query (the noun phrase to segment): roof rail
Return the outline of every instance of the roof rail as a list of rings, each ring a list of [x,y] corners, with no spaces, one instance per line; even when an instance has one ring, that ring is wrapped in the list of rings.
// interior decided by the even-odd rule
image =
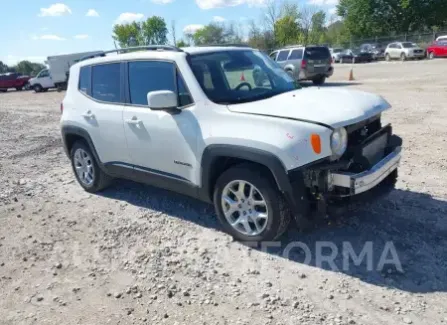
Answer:
[[[86,56],[80,59],[79,62],[89,59],[95,58],[98,57],[104,57],[108,54],[115,53],[120,54],[132,51],[140,50],[157,51],[167,51],[184,52],[181,49],[174,46],[164,45],[149,45],[145,46],[140,46],[123,48],[112,50],[102,52],[92,55]]]
[[[238,43],[226,43],[222,44],[212,44],[196,45],[196,47],[241,47],[250,48],[250,45]]]

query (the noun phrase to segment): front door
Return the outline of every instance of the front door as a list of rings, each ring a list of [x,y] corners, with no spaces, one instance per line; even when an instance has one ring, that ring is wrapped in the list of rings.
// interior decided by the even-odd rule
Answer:
[[[37,78],[40,85],[44,88],[54,88],[54,84],[50,75],[49,70],[42,70],[44,71],[40,72]]]
[[[128,79],[127,91],[129,104],[125,107],[123,116],[125,133],[131,158],[137,175],[139,175],[161,179],[166,179],[165,183],[156,185],[169,188],[169,180],[198,184],[194,171],[200,167],[196,157],[198,136],[200,129],[194,114],[195,106],[181,76],[174,63],[163,61],[136,61],[127,63]],[[169,90],[178,93],[179,106],[183,109],[179,112],[170,112],[162,110],[151,110],[148,106],[147,95],[150,91]]]

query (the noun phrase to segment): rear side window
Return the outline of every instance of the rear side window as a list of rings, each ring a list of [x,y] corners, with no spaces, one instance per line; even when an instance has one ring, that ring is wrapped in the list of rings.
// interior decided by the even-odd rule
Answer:
[[[120,63],[114,63],[112,64],[108,64],[93,66],[92,69],[92,97],[100,101],[116,103],[121,102],[121,94],[120,67]]]
[[[129,62],[129,83],[130,103],[138,105],[148,105],[147,98],[147,94],[152,91],[169,90],[177,93],[179,106],[185,106],[192,103],[192,99],[186,87],[184,82],[173,63],[156,61],[138,61],[138,62]]]
[[[88,66],[87,67],[83,67],[80,69],[79,84],[79,91],[85,94],[89,94],[90,96],[91,82],[91,68],[92,67]],[[42,72],[40,77],[42,77]]]
[[[307,59],[318,60],[329,59],[331,56],[328,48],[324,47],[307,47],[305,51],[305,56]]]
[[[283,50],[285,51],[280,51],[279,53],[276,61],[280,62],[281,61],[286,61],[288,57],[290,51],[288,50]]]
[[[289,57],[289,60],[295,60],[302,59],[303,57],[303,50],[301,49],[296,49],[292,51]]]

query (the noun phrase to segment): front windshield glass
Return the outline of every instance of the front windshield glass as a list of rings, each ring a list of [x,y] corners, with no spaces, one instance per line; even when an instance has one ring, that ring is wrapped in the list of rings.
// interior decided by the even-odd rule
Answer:
[[[414,43],[408,42],[404,42],[406,43],[402,43],[402,46],[405,48],[414,48],[418,46]]]
[[[231,51],[221,51],[202,54],[197,54],[189,56],[189,62],[196,78],[209,99],[216,103],[225,104],[235,104],[255,101],[269,98],[290,91],[300,88],[300,86],[274,61],[262,52],[254,50],[233,50]]]

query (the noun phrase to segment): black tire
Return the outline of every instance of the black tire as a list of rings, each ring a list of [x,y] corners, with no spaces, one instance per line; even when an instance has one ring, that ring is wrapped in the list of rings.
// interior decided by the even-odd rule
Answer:
[[[316,85],[323,85],[325,83],[326,79],[326,77],[324,76],[320,76],[312,80],[313,84]]]
[[[0,89],[0,92],[5,92],[3,93],[7,92],[7,89]]]
[[[33,85],[33,87],[32,87],[35,92],[38,93],[42,92],[43,89],[41,85],[39,84],[35,84],[37,85]]]
[[[22,91],[23,89],[23,87],[16,87],[16,91]]]
[[[78,182],[84,190],[90,193],[95,193],[100,191],[106,188],[111,184],[112,178],[106,174],[100,169],[90,148],[83,139],[75,142],[70,152],[70,159],[72,164],[72,168],[75,176]],[[88,186],[81,181],[75,169],[74,156],[77,149],[82,149],[91,157],[94,173],[94,177],[92,184]]]
[[[215,186],[213,201],[218,218],[226,232],[232,236],[237,240],[245,242],[253,242],[270,241],[275,240],[282,236],[287,229],[291,219],[291,213],[287,206],[284,198],[278,189],[275,182],[271,176],[270,171],[253,164],[242,164],[231,168],[224,172],[218,179]],[[248,182],[254,185],[262,195],[266,203],[269,214],[265,228],[258,236],[251,236],[245,235],[233,228],[228,222],[224,214],[221,202],[221,198],[224,189],[231,181],[239,180]]]

